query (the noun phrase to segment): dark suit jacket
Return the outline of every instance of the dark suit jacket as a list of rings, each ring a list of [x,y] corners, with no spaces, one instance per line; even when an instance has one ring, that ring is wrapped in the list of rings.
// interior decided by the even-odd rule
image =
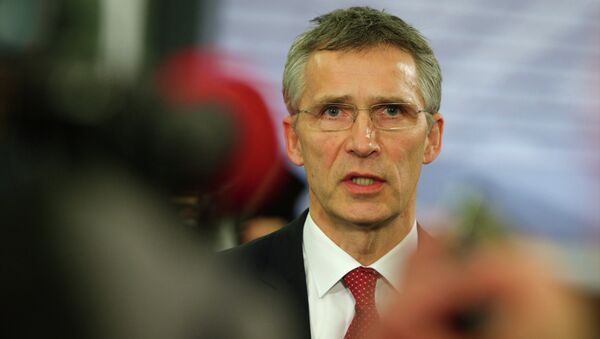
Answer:
[[[299,331],[299,338],[310,338],[310,327],[308,301],[305,270],[303,258],[302,242],[303,238],[303,227],[308,213],[307,209],[296,219],[281,229],[271,234],[225,252],[224,256],[240,264],[243,271],[257,278],[274,292],[289,300],[295,314]],[[430,239],[429,235],[418,226],[418,238],[419,244]]]

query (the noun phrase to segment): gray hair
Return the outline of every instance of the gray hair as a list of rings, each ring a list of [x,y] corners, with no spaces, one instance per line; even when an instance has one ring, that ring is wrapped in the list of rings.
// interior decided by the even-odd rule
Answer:
[[[433,113],[439,111],[441,98],[441,72],[439,64],[431,48],[423,36],[414,28],[399,18],[387,13],[367,7],[353,7],[346,9],[339,9],[317,17],[310,21],[317,26],[298,36],[289,50],[283,74],[283,95],[290,114],[295,114],[298,108],[299,101],[304,89],[304,72],[306,63],[311,53],[315,51],[326,50],[360,50],[379,45],[395,46],[411,54],[415,61],[421,95],[425,103],[425,110]]]

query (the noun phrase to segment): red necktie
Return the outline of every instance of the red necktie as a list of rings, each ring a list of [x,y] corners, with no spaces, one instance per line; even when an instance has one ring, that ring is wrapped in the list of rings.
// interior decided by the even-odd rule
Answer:
[[[370,330],[378,321],[379,317],[376,309],[375,300],[375,289],[377,280],[380,276],[378,272],[372,268],[358,267],[344,276],[343,281],[350,290],[354,297],[355,301],[355,315],[343,339],[352,339],[369,338]]]

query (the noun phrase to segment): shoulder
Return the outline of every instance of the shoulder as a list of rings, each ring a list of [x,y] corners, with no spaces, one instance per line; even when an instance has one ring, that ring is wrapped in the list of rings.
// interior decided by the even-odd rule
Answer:
[[[282,235],[283,227],[282,229],[242,245],[220,252],[219,256],[223,258],[239,261],[248,261],[255,258],[258,259],[267,255],[270,251],[274,242],[275,242],[284,235]],[[288,227],[289,225],[284,226]]]
[[[242,245],[219,253],[219,257],[233,264],[241,265],[256,270],[260,270],[264,266],[287,255],[294,255],[301,254],[302,244],[302,231],[306,217],[308,211],[306,211],[296,219],[277,231]]]

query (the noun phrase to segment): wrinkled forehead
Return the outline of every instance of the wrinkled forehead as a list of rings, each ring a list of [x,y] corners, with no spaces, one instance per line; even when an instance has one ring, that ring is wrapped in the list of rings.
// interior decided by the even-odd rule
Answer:
[[[333,51],[328,50],[314,51],[309,57],[305,68],[304,81],[305,85],[303,93],[300,99],[300,104],[327,102],[342,102],[360,105],[367,104],[374,104],[381,101],[396,102],[409,102],[419,105],[423,102],[419,91],[417,77],[417,69],[412,55],[396,47],[382,45],[364,49]]]

